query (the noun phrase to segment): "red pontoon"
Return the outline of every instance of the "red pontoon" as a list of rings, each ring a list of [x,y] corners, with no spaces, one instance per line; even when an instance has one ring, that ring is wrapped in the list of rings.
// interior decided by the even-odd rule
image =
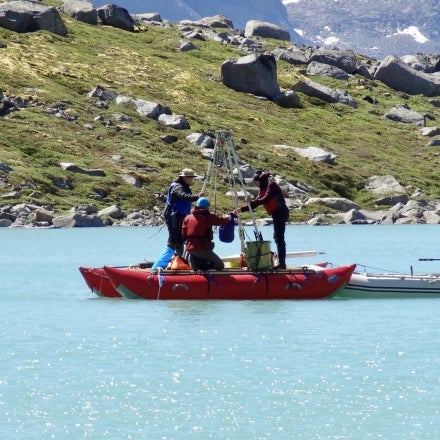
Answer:
[[[227,269],[219,272],[213,271],[203,272],[142,269],[138,267],[117,268],[104,266],[104,268],[94,269],[81,268],[81,273],[94,293],[100,296],[115,297],[115,292],[120,296],[132,299],[170,300],[257,300],[284,299],[288,300],[313,299],[319,299],[331,297],[348,282],[355,268],[355,264],[351,265],[329,268],[292,267],[279,271],[251,272],[235,269]],[[112,283],[113,289],[108,288],[108,280]]]

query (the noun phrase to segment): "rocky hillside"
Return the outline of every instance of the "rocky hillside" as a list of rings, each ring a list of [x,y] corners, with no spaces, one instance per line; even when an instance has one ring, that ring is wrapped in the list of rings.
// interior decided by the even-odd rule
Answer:
[[[205,17],[221,14],[225,15],[232,21],[235,28],[240,29],[244,29],[246,22],[251,19],[258,19],[281,25],[288,28],[290,27],[286,9],[280,0],[265,0],[264,2],[252,0],[243,0],[239,1],[233,0],[212,1],[202,0],[144,0],[141,2],[137,0],[122,0],[117,4],[127,9],[132,14],[138,14],[156,12],[160,14],[162,18],[174,22],[181,20],[198,20]],[[104,0],[95,0],[91,2],[97,7],[109,3]]]
[[[370,0],[364,1],[342,0],[264,0],[243,0],[239,2],[231,0],[214,1],[198,0],[145,0],[141,2],[134,0],[122,0],[118,3],[132,13],[159,12],[163,18],[173,21],[188,19],[195,20],[221,13],[231,19],[236,28],[244,29],[247,20],[258,19],[283,26],[290,31],[293,43],[302,43],[313,46],[337,47],[342,49],[350,48],[359,53],[381,59],[391,54],[399,56],[415,53],[440,53],[440,13],[437,0],[426,0],[415,5],[414,0]],[[108,3],[104,0],[94,0],[95,7]]]
[[[292,221],[335,222],[427,222],[425,211],[433,213],[429,222],[436,222],[439,188],[438,175],[439,157],[436,122],[440,114],[437,97],[396,90],[374,76],[380,69],[376,62],[354,54],[322,53],[272,38],[266,38],[253,34],[247,37],[217,20],[170,25],[155,17],[152,21],[132,22],[129,18],[112,16],[108,9],[95,11],[95,20],[81,21],[58,1],[52,1],[50,29],[19,32],[0,27],[0,120],[2,137],[0,144],[0,224],[7,226],[34,223],[42,226],[54,223],[53,219],[74,210],[67,221],[56,225],[157,224],[163,204],[156,198],[183,167],[191,167],[203,176],[209,164],[209,141],[218,129],[232,129],[244,172],[260,168],[269,169],[283,185],[288,195]],[[255,76],[244,75],[242,82],[224,83],[225,65],[234,68],[241,66],[254,70]],[[219,192],[214,204],[219,210],[230,210],[232,206],[225,183],[219,182]],[[38,13],[33,25],[41,25],[45,14]],[[332,59],[339,59],[337,70],[329,69]],[[275,92],[264,95],[268,82]],[[61,20],[53,28],[55,11]],[[261,93],[253,93],[260,78]],[[388,65],[392,70],[397,64],[391,60]],[[249,65],[249,55],[257,59]]]

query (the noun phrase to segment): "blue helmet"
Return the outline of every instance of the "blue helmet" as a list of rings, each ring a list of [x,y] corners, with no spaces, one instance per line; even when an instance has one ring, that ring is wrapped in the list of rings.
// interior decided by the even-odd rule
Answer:
[[[210,204],[209,200],[205,197],[200,197],[197,201],[196,206],[202,208],[206,209],[209,208]]]

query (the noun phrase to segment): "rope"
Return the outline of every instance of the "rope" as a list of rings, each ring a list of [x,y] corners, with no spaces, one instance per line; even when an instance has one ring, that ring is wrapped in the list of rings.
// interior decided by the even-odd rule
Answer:
[[[391,269],[387,269],[369,266],[360,263],[356,263],[356,266],[364,268],[364,271],[367,272],[367,269],[389,273],[401,274],[403,272],[399,271],[396,271]]]
[[[154,232],[154,233],[147,237],[147,239],[151,239],[152,238],[158,234],[159,234],[161,230],[162,230],[165,225],[166,227],[166,223],[165,222],[163,223],[162,224],[158,230],[159,231]]]

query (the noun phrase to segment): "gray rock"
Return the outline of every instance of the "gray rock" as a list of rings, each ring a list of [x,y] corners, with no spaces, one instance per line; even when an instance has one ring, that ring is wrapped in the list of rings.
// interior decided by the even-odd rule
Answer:
[[[415,111],[411,110],[406,104],[401,104],[395,106],[386,113],[385,117],[389,119],[397,122],[408,123],[414,124],[420,126],[424,126],[425,122],[424,115]]]
[[[98,20],[97,11],[93,5],[87,1],[83,0],[65,0],[63,4],[61,5],[60,10],[70,17],[81,22],[87,23],[93,25],[97,25]]]
[[[293,65],[302,65],[307,63],[306,55],[304,51],[300,50],[293,46],[285,48],[281,47],[275,48],[272,52],[276,59],[287,62]]]
[[[311,198],[307,200],[306,205],[314,203],[320,202],[329,207],[338,210],[346,212],[352,210],[352,209],[359,210],[360,206],[354,202],[351,201],[345,198],[327,197],[323,197],[321,198]]]
[[[348,224],[368,224],[369,222],[366,216],[360,210],[356,209],[351,209],[343,215],[343,221]]]
[[[221,78],[224,85],[236,91],[254,94],[254,95],[266,97],[270,99],[274,98],[280,94],[280,89],[277,80],[277,69],[275,59],[273,55],[266,54],[260,55],[253,54],[237,59],[231,59],[222,63],[221,68]]]
[[[203,18],[196,23],[198,24],[213,28],[220,28],[233,29],[233,22],[229,19],[223,15],[213,15],[215,16],[207,17]]]
[[[133,99],[132,103],[133,102],[137,112],[143,116],[153,119],[158,119],[162,115],[170,115],[172,114],[171,110],[167,107],[155,102],[148,101],[141,99]]]
[[[186,119],[183,115],[173,115],[161,114],[157,119],[158,121],[168,127],[181,130],[188,129],[190,128],[190,126]]]
[[[249,38],[257,36],[257,37],[270,38],[281,40],[285,40],[290,41],[291,37],[289,32],[285,29],[277,25],[259,20],[251,20],[246,23],[245,30],[245,36]]]
[[[21,33],[26,32],[32,32],[40,30],[45,30],[52,33],[63,36],[67,36],[67,29],[64,23],[55,7],[47,6],[37,2],[15,0],[17,1],[10,1],[0,4],[0,27]]]
[[[163,135],[159,136],[160,140],[165,143],[168,144],[172,144],[178,141],[178,137],[173,135],[165,134],[167,135]]]
[[[414,217],[400,217],[393,223],[396,225],[413,224],[417,224],[419,223],[419,219]]]
[[[187,52],[193,50],[197,50],[199,49],[196,45],[189,41],[181,41],[179,45],[179,51],[183,52]]]
[[[404,187],[391,175],[385,175],[381,176],[371,176],[368,180],[368,182],[365,188],[366,190],[379,195],[384,194],[382,195],[393,193],[404,193],[405,191]]]
[[[328,163],[333,163],[337,156],[319,147],[310,146],[310,147],[303,148],[293,147],[294,151],[301,156],[315,162]]]
[[[0,171],[2,171],[6,173],[8,173],[13,170],[10,166],[4,163],[0,162]]]
[[[150,22],[155,22],[160,23],[162,22],[162,18],[160,14],[156,12],[151,12],[153,13],[147,13],[137,14],[134,16],[137,20],[141,21]]]
[[[357,63],[355,53],[351,50],[328,49],[324,48],[320,48],[316,50],[312,50],[311,54],[308,57],[308,63],[316,62],[334,66],[350,74],[356,73]]]
[[[86,95],[89,97],[98,98],[103,101],[113,101],[116,99],[117,95],[114,91],[107,90],[103,87],[99,85],[98,85]]]
[[[287,108],[300,108],[301,106],[301,101],[299,96],[292,90],[290,90],[282,92],[273,99],[273,102],[280,106],[280,107]]]
[[[437,127],[424,127],[420,129],[420,132],[422,136],[431,137],[435,136],[440,135],[440,129]]]
[[[381,63],[374,76],[374,79],[379,80],[395,90],[402,91],[413,95],[420,94],[427,96],[433,96],[440,95],[440,78],[416,70],[411,67],[395,56],[387,56]]]
[[[423,218],[426,224],[440,224],[440,216],[438,213],[431,211],[425,211],[423,214]]]
[[[142,187],[142,184],[139,179],[134,176],[126,174],[122,174],[121,177],[124,182],[135,187],[140,188]]]
[[[387,214],[387,211],[382,210],[378,211],[362,209],[358,211],[361,212],[363,216],[367,219],[368,223],[380,223]]]
[[[73,188],[73,186],[70,180],[69,179],[59,178],[53,178],[54,185],[59,188],[65,190],[72,190]]]
[[[121,29],[132,32],[134,31],[135,22],[134,20],[125,8],[112,4],[107,4],[98,8],[97,13],[103,24]]]
[[[365,78],[369,79],[373,79],[373,78],[375,71],[375,67],[373,67],[369,61],[358,60],[356,66],[356,73],[357,73]]]
[[[113,205],[98,211],[97,215],[101,217],[106,217],[106,216],[110,217],[114,219],[122,219],[124,216],[124,214],[119,206],[115,205]]]
[[[132,104],[134,107],[135,103],[135,98],[129,96],[123,95],[117,95],[115,98],[115,103],[119,105]]]
[[[440,139],[436,138],[438,139],[434,139],[430,141],[427,145],[429,147],[435,147],[440,146]]]
[[[404,55],[400,59],[414,69],[420,71],[427,73],[432,73],[440,71],[440,57],[438,54],[432,55],[434,54],[428,54],[417,53],[417,54]]]
[[[199,146],[202,148],[214,148],[215,144],[215,142],[213,138],[212,137],[202,133],[192,133],[188,135],[187,134],[186,138],[191,144]]]
[[[300,81],[291,88],[297,92],[305,93],[305,95],[318,98],[330,103],[341,103],[349,106],[353,108],[357,108],[357,105],[352,96],[345,90],[338,89],[329,87],[312,81]]]
[[[61,162],[60,165],[61,168],[67,171],[83,174],[88,174],[86,175],[92,176],[105,177],[105,172],[101,169],[93,169],[87,170],[80,167],[74,164],[70,163]]]
[[[351,77],[347,72],[343,70],[338,67],[327,64],[322,63],[315,61],[313,61],[307,65],[306,74],[310,76],[321,76],[328,77],[340,80],[347,80]]]
[[[19,199],[21,196],[20,191],[11,191],[11,192],[4,194],[0,197],[0,198],[5,200],[8,199]]]
[[[95,214],[99,211],[98,210],[95,204],[80,204],[70,210],[71,213],[78,213],[88,215]]]
[[[374,201],[375,205],[380,206],[393,206],[399,203],[405,204],[409,201],[409,197],[405,194],[396,194],[389,196],[383,197]]]
[[[104,225],[102,219],[98,216],[85,215],[77,213],[71,213],[53,218],[52,223],[54,227],[64,228],[63,227],[69,228],[74,227],[103,227]]]
[[[4,218],[0,218],[0,228],[7,227],[8,227],[12,226],[13,222],[11,219]]]
[[[35,220],[38,222],[45,222],[48,224],[52,224],[53,218],[55,217],[55,213],[46,209],[42,207],[41,207],[35,210]]]

